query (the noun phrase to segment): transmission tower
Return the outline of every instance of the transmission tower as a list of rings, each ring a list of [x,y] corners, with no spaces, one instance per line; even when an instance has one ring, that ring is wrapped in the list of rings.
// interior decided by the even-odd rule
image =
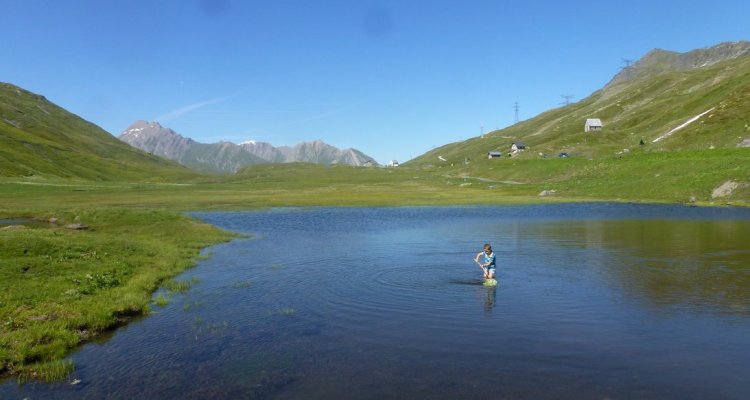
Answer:
[[[561,96],[564,100],[565,101],[559,104],[566,106],[570,105],[571,101],[570,100],[575,96],[571,95],[561,95]]]
[[[519,104],[520,103],[516,102],[514,104],[514,110],[515,114],[514,123],[518,123],[519,121]]]
[[[632,59],[627,59],[623,58],[621,59],[624,65],[620,68],[622,69],[625,69],[630,67],[633,61]]]

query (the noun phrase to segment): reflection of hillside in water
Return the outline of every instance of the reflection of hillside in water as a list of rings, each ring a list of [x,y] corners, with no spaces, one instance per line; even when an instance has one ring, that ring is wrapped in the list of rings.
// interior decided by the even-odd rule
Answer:
[[[588,270],[596,275],[608,285],[621,286],[628,295],[644,298],[652,304],[659,306],[682,304],[690,308],[701,307],[722,307],[722,312],[741,313],[750,313],[750,220],[704,220],[696,221],[662,220],[591,220],[587,221],[566,221],[532,225],[525,234],[544,241],[552,241],[557,248],[582,249],[579,262]]]

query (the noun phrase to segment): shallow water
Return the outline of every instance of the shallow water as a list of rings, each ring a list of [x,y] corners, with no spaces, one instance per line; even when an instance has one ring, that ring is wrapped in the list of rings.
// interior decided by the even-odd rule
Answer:
[[[147,318],[132,323],[101,342],[87,345],[73,355],[77,369],[68,381],[80,378],[81,384],[28,384],[19,388],[13,381],[0,386],[0,398],[275,398],[279,399],[482,398],[673,398],[678,399],[745,398],[750,389],[750,271],[750,210],[623,204],[578,204],[500,207],[278,209],[260,212],[196,213],[203,220],[224,228],[255,235],[207,249],[213,256],[179,278],[201,280],[185,294],[167,294],[173,301]],[[491,242],[498,257],[498,287],[482,286],[481,271],[471,259],[484,242]]]
[[[27,218],[18,218],[4,219],[0,218],[0,228],[3,227],[13,225],[20,225],[34,227],[45,226],[49,224],[47,224],[40,221],[35,220]]]

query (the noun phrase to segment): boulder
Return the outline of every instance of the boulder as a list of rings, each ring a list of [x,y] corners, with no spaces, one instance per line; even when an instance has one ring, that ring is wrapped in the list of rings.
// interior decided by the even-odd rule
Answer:
[[[88,226],[82,223],[73,223],[65,226],[67,229],[78,230],[84,230],[89,228]]]
[[[714,189],[711,195],[713,199],[717,198],[730,196],[733,192],[733,191],[739,187],[739,183],[732,181],[726,181],[721,185]]]
[[[540,192],[538,196],[543,197],[553,195],[556,193],[556,190],[542,190],[544,191]]]

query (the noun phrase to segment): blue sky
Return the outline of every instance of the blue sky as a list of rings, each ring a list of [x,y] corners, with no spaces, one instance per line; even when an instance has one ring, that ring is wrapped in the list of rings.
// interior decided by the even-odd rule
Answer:
[[[393,158],[402,162],[440,145],[464,139],[514,123],[513,103],[519,102],[521,120],[558,106],[564,93],[579,101],[607,83],[622,65],[622,59],[637,59],[653,48],[686,51],[728,41],[749,39],[750,2],[744,1],[479,1],[377,1],[103,0],[81,1],[0,0],[0,39],[4,51],[0,64],[0,79],[46,96],[49,100],[117,135],[137,119],[154,120],[200,142],[259,140],[282,146],[319,138],[338,147],[356,147],[383,163]]]

